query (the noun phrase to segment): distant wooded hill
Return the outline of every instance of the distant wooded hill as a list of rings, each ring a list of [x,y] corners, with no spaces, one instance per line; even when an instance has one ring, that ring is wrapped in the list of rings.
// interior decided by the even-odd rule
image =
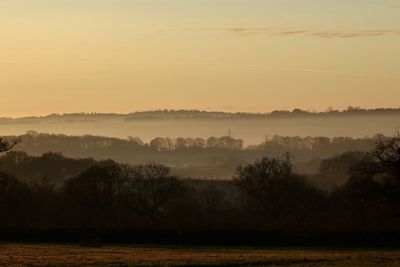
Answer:
[[[56,114],[52,114],[45,116],[34,117],[36,116],[17,118],[0,118],[0,123],[27,122],[37,122],[38,120],[53,121],[61,120],[65,122],[88,121],[98,119],[102,119],[106,120],[111,119],[121,119],[126,121],[139,120],[159,120],[194,119],[209,119],[213,120],[218,119],[255,119],[304,117],[319,117],[342,116],[361,116],[382,115],[380,116],[400,115],[400,108],[387,108],[365,109],[354,107],[349,107],[344,110],[339,110],[329,109],[323,112],[317,112],[298,109],[295,109],[291,111],[285,110],[278,110],[268,113],[254,113],[238,112],[234,113],[228,112],[222,112],[194,110],[160,110],[136,112],[127,114],[107,113],[78,113]]]

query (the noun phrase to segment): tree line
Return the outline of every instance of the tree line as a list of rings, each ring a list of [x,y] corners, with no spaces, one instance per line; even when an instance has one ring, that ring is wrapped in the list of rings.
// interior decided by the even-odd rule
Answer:
[[[313,111],[296,108],[292,110],[277,110],[267,113],[233,112],[205,111],[199,110],[171,110],[167,109],[161,110],[142,111],[125,114],[111,113],[82,113],[50,114],[46,116],[36,117],[32,116],[19,118],[0,118],[0,123],[8,124],[17,123],[28,123],[46,121],[56,121],[68,123],[71,122],[78,122],[108,120],[122,120],[128,122],[138,120],[237,120],[260,119],[289,118],[308,117],[327,117],[350,116],[391,116],[400,114],[400,108],[387,108],[365,109],[365,108],[349,106],[345,109],[341,110],[330,108],[324,111]]]
[[[291,236],[307,236],[319,233],[400,233],[400,136],[378,139],[373,151],[367,152],[353,152],[327,160],[321,167],[321,176],[338,167],[349,175],[344,184],[328,192],[314,185],[308,177],[297,173],[289,154],[278,158],[262,158],[254,162],[240,165],[231,181],[183,179],[172,174],[169,168],[161,164],[153,163],[134,165],[121,164],[111,160],[102,161],[69,159],[57,154],[49,153],[39,158],[13,152],[2,157],[0,163],[0,232],[27,231],[39,232],[47,230],[87,232],[161,231],[174,233],[191,231],[208,233],[229,231],[237,233],[260,232],[287,234]],[[7,143],[4,152],[13,146]]]
[[[30,152],[34,152],[34,148],[43,152],[54,151],[60,152],[69,148],[73,148],[77,150],[121,150],[123,147],[131,151],[139,150],[156,151],[179,151],[188,150],[192,151],[207,150],[222,150],[229,151],[252,150],[281,150],[281,152],[288,151],[319,151],[330,150],[343,151],[356,150],[367,151],[372,149],[376,141],[384,136],[380,134],[370,137],[359,138],[345,137],[334,137],[334,138],[319,136],[314,137],[286,136],[275,135],[270,138],[267,136],[264,142],[258,145],[254,145],[245,147],[242,139],[229,136],[215,137],[213,136],[206,139],[200,137],[194,138],[176,137],[178,138],[162,137],[157,137],[151,140],[147,143],[138,137],[130,137],[123,139],[108,137],[86,135],[84,136],[71,136],[60,134],[52,134],[38,133],[34,131],[28,131],[26,134],[16,137],[22,141],[17,145],[17,149]],[[14,135],[9,138],[16,138]]]
[[[251,162],[263,157],[277,157],[290,151],[299,172],[306,173],[316,173],[321,160],[349,151],[369,151],[374,148],[374,143],[383,136],[379,135],[367,138],[336,137],[332,138],[322,137],[298,137],[278,136],[266,137],[265,141],[258,145],[245,147],[241,139],[228,136],[204,138],[181,138],[157,137],[147,143],[137,137],[131,137],[124,139],[96,136],[71,136],[59,134],[46,134],[30,131],[18,137],[22,141],[15,147],[15,151],[22,151],[34,156],[39,156],[50,151],[62,154],[71,158],[85,158],[92,157],[97,160],[110,159],[123,163],[136,164],[142,164],[155,161],[170,166],[175,169],[186,168],[181,174],[196,177],[213,176],[211,177],[229,179],[237,166],[246,162]],[[198,166],[203,169],[198,171]]]

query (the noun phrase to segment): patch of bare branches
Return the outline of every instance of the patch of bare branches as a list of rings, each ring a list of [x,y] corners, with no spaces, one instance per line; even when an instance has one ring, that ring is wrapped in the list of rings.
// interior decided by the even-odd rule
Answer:
[[[10,150],[19,143],[20,143],[21,140],[18,138],[9,139],[1,138],[0,136],[0,153],[2,153],[6,152]]]

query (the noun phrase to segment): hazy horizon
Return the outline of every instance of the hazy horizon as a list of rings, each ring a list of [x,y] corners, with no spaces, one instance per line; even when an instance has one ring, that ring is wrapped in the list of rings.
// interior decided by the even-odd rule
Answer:
[[[31,117],[44,117],[54,115],[60,115],[83,114],[105,114],[126,115],[144,112],[165,111],[182,111],[180,110],[189,111],[214,112],[219,112],[235,114],[236,113],[261,114],[270,114],[277,111],[287,111],[291,112],[296,109],[300,108],[296,107],[285,109],[279,109],[260,111],[254,111],[234,110],[229,108],[216,110],[214,109],[202,109],[193,107],[189,109],[167,108],[148,109],[136,110],[124,112],[117,112],[111,111],[107,112],[89,111],[80,111],[62,112],[40,113],[30,113],[11,116],[7,116],[2,113],[0,114],[0,118],[15,119],[21,119]],[[330,107],[323,109],[319,110],[299,109],[311,113],[328,112],[331,110],[336,110],[340,112],[346,111],[350,107],[369,110],[380,109],[400,109],[400,106],[382,107],[379,106],[366,108],[357,106],[349,105],[342,109]]]

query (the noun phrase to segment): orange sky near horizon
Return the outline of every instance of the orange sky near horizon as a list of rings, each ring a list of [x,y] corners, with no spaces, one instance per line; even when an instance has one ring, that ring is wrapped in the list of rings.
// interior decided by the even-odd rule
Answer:
[[[384,107],[399,107],[400,91],[400,9],[397,2],[380,0],[348,1],[276,0],[218,0],[117,0],[113,1],[97,0],[80,1],[76,0],[2,0],[0,6],[0,115],[13,117],[75,112],[107,112],[126,113],[140,110],[163,109],[192,109],[259,112],[267,112],[278,109],[291,109],[325,110],[329,107],[343,109],[350,105],[367,108]]]

